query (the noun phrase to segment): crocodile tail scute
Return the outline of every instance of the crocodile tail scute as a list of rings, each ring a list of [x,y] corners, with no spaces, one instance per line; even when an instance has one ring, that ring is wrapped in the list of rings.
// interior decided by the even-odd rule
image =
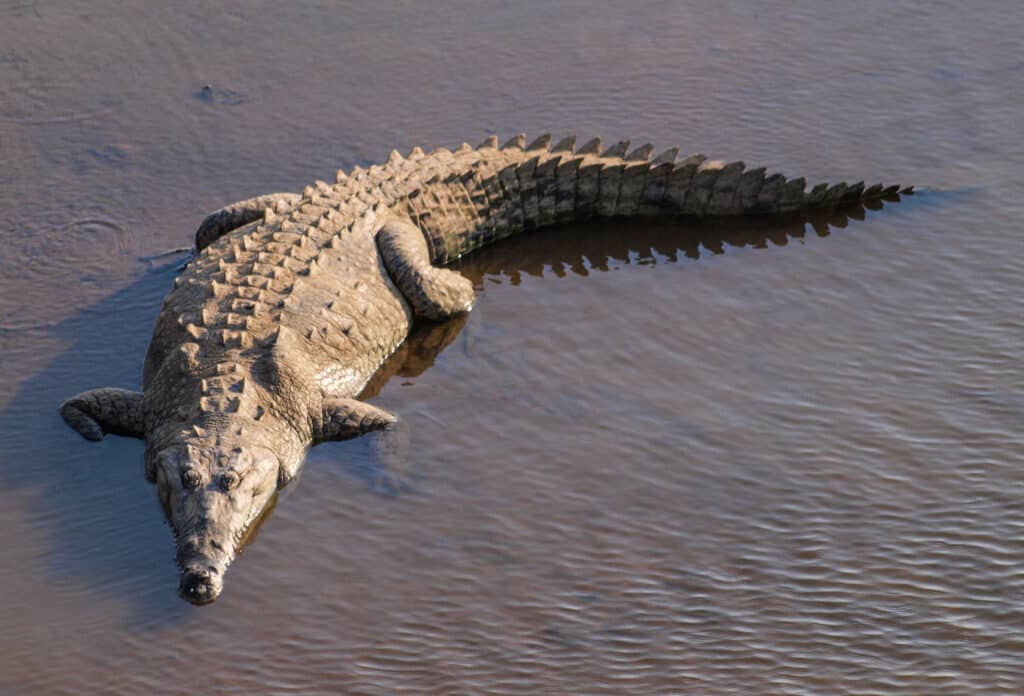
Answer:
[[[526,230],[595,216],[612,217],[667,215],[692,217],[782,214],[823,207],[834,207],[911,192],[909,187],[858,184],[819,184],[808,189],[804,178],[789,179],[780,174],[767,174],[764,168],[747,169],[744,162],[713,161],[698,153],[679,159],[679,148],[671,148],[655,156],[655,147],[649,143],[631,148],[630,140],[620,140],[603,150],[602,139],[594,137],[575,149],[576,137],[571,135],[556,141],[547,133],[528,141],[524,134],[518,134],[499,147],[497,137],[489,137],[474,151],[463,146],[454,154],[439,149],[430,155],[451,169],[438,175],[419,193],[419,200],[409,206],[411,215],[427,233],[434,263],[446,263],[485,244]]]
[[[888,197],[912,191],[912,187],[876,184],[867,188],[863,183],[818,184],[809,189],[803,177],[788,179],[780,174],[767,175],[764,168],[747,169],[744,162],[711,161],[701,154],[694,154],[677,161],[679,148],[672,148],[653,158],[654,148],[648,144],[627,152],[629,141],[621,141],[598,157],[594,153],[601,143],[596,138],[577,166],[576,217],[599,216],[674,215],[698,217],[773,214],[782,214],[823,207],[832,207]]]
[[[817,208],[845,205],[912,192],[912,187],[854,184],[820,184],[808,188],[804,177],[789,179],[781,174],[767,174],[764,168],[747,169],[744,162],[713,161],[698,153],[679,159],[679,148],[673,147],[654,157],[655,147],[647,143],[631,149],[629,140],[618,141],[603,151],[601,138],[591,139],[574,152],[575,135],[565,138],[548,151],[551,136],[545,134],[524,147],[525,136],[518,136],[510,147],[523,149],[522,158],[513,164],[514,186],[507,186],[506,194],[518,201],[525,229],[594,216],[627,217],[640,215],[719,216],[782,214]],[[512,184],[513,177],[509,175],[501,181]]]

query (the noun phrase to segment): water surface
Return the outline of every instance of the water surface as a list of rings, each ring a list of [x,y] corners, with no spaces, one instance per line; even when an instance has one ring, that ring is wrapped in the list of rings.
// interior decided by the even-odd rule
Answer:
[[[573,2],[431,4],[248,3],[222,11],[202,2],[155,8],[135,3],[18,1],[0,3],[0,437],[0,693],[691,693],[695,694],[1020,693],[1024,687],[1024,461],[1024,321],[1020,112],[1023,12],[1004,3],[871,2],[823,8],[816,3],[646,3],[626,10]],[[219,602],[199,609],[177,599],[172,537],[142,473],[140,443],[113,437],[91,446],[61,424],[55,405],[77,390],[106,385],[136,388],[152,322],[182,256],[158,256],[186,244],[204,212],[240,198],[301,186],[416,145],[447,146],[521,131],[646,140],[820,180],[879,179],[923,186],[924,193],[880,210],[807,220],[687,226],[647,221],[583,224],[509,241],[460,262],[481,292],[468,320],[422,330],[370,387],[373,402],[401,414],[409,427],[405,441],[362,440],[321,447],[231,572]]]

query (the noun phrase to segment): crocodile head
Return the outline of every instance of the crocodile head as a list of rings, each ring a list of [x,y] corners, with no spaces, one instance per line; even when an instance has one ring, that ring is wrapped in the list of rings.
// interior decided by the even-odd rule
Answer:
[[[257,446],[238,446],[176,444],[152,453],[149,474],[157,486],[161,503],[177,538],[177,561],[181,569],[179,592],[184,599],[198,605],[214,601],[222,590],[223,576],[254,524],[272,504],[276,494],[280,467],[278,458],[268,449]]]

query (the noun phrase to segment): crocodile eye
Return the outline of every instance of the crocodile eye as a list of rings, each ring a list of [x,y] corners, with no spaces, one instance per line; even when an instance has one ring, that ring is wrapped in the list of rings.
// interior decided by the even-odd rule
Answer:
[[[198,472],[190,468],[182,471],[181,478],[183,486],[187,489],[196,489],[201,485],[202,481],[201,477]]]
[[[220,478],[220,486],[222,490],[229,491],[236,487],[239,482],[239,477],[234,471],[227,471],[222,474]]]

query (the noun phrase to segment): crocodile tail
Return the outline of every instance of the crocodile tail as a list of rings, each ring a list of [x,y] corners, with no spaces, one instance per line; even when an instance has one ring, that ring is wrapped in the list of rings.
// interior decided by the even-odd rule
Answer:
[[[593,138],[577,148],[574,135],[560,140],[552,146],[553,138],[546,133],[528,144],[524,135],[515,136],[499,148],[493,136],[474,150],[465,145],[459,152],[473,165],[452,171],[447,178],[433,180],[432,196],[441,195],[447,205],[433,206],[421,224],[429,239],[434,263],[445,263],[500,238],[542,226],[596,216],[613,217],[664,215],[693,217],[784,214],[825,207],[838,207],[912,192],[911,187],[837,183],[815,185],[809,189],[804,178],[788,179],[780,174],[767,175],[764,168],[748,170],[743,162],[711,161],[699,153],[679,160],[679,148],[671,148],[654,157],[654,146],[647,144],[630,149],[630,141],[620,141],[603,150],[601,138]]]

